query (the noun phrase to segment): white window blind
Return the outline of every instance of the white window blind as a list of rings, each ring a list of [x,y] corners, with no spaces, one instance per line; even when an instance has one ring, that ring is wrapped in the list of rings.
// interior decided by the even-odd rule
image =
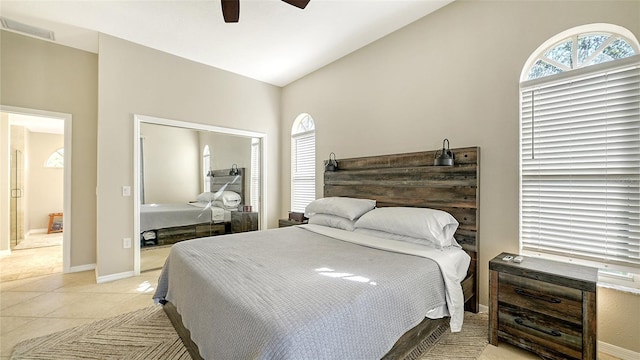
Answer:
[[[315,131],[309,131],[303,133],[292,135],[292,189],[291,210],[297,212],[304,212],[306,206],[315,199]]]
[[[260,202],[260,139],[255,138],[252,139],[251,152],[251,168],[250,191],[251,191],[250,198],[250,204],[255,212],[261,211],[259,206]]]
[[[550,76],[546,78],[522,83],[521,92],[521,244],[524,252],[550,254],[585,260],[587,262],[625,271],[637,272],[640,267],[640,61],[636,55],[632,61],[616,62],[599,65],[591,71],[584,71],[575,76]]]

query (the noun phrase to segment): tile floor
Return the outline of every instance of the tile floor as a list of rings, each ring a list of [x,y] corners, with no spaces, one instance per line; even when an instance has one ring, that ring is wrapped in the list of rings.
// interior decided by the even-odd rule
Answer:
[[[110,317],[153,305],[152,297],[160,270],[144,272],[139,276],[101,284],[95,284],[95,273],[91,271],[67,274],[62,274],[55,261],[46,266],[46,259],[57,259],[58,247],[47,247],[35,249],[14,251],[10,256],[0,257],[0,272],[3,276],[0,282],[0,360],[8,360],[15,345],[23,340],[48,334],[104,318]],[[483,360],[497,360],[540,359],[536,356],[507,344],[500,344],[499,348],[489,344],[480,357]],[[599,359],[606,360],[616,359],[600,353]],[[29,275],[29,266],[34,266],[35,273]],[[45,268],[50,270],[50,274],[42,275]],[[39,261],[30,258],[42,257]],[[4,276],[6,272],[13,275]]]

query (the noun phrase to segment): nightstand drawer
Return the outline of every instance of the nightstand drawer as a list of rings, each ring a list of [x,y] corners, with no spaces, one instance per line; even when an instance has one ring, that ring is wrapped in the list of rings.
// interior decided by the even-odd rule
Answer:
[[[556,318],[541,314],[525,309],[513,307],[502,304],[498,311],[499,330],[498,334],[500,337],[523,340],[575,359],[582,359],[582,354],[583,341],[582,334],[582,324],[562,321]]]
[[[498,301],[526,309],[533,309],[537,312],[571,322],[578,324],[582,324],[582,291],[578,289],[574,289],[561,286],[546,282],[516,276],[506,273],[500,273],[499,278],[500,288],[498,296]]]

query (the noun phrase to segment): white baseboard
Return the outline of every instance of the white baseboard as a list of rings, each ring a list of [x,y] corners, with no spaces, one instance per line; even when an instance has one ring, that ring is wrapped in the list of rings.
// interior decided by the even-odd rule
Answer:
[[[71,267],[64,273],[71,273],[87,271],[93,270],[96,268],[96,264],[85,264],[87,265],[83,265]]]
[[[479,312],[482,313],[488,313],[489,311],[489,310],[488,306],[480,304],[479,305]]]
[[[41,228],[43,229],[32,229],[28,231],[25,235],[25,237],[34,234],[40,234],[44,233],[45,234],[47,233],[47,229],[45,228]]]
[[[640,353],[636,352],[607,343],[598,340],[598,352],[607,353],[605,354],[611,355],[623,360],[633,360],[640,359]]]
[[[7,256],[11,255],[11,250],[0,250],[0,256]]]
[[[130,272],[126,272],[113,274],[102,276],[98,276],[96,280],[98,284],[101,283],[113,281],[122,279],[132,277],[135,275],[134,271],[128,271]]]

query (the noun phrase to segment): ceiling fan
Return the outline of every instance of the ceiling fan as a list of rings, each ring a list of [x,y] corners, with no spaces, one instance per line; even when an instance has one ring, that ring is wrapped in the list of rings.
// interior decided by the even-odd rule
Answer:
[[[222,10],[223,15],[225,23],[237,23],[239,19],[239,0],[221,0]],[[310,0],[281,0],[298,8],[303,9],[306,7]]]

